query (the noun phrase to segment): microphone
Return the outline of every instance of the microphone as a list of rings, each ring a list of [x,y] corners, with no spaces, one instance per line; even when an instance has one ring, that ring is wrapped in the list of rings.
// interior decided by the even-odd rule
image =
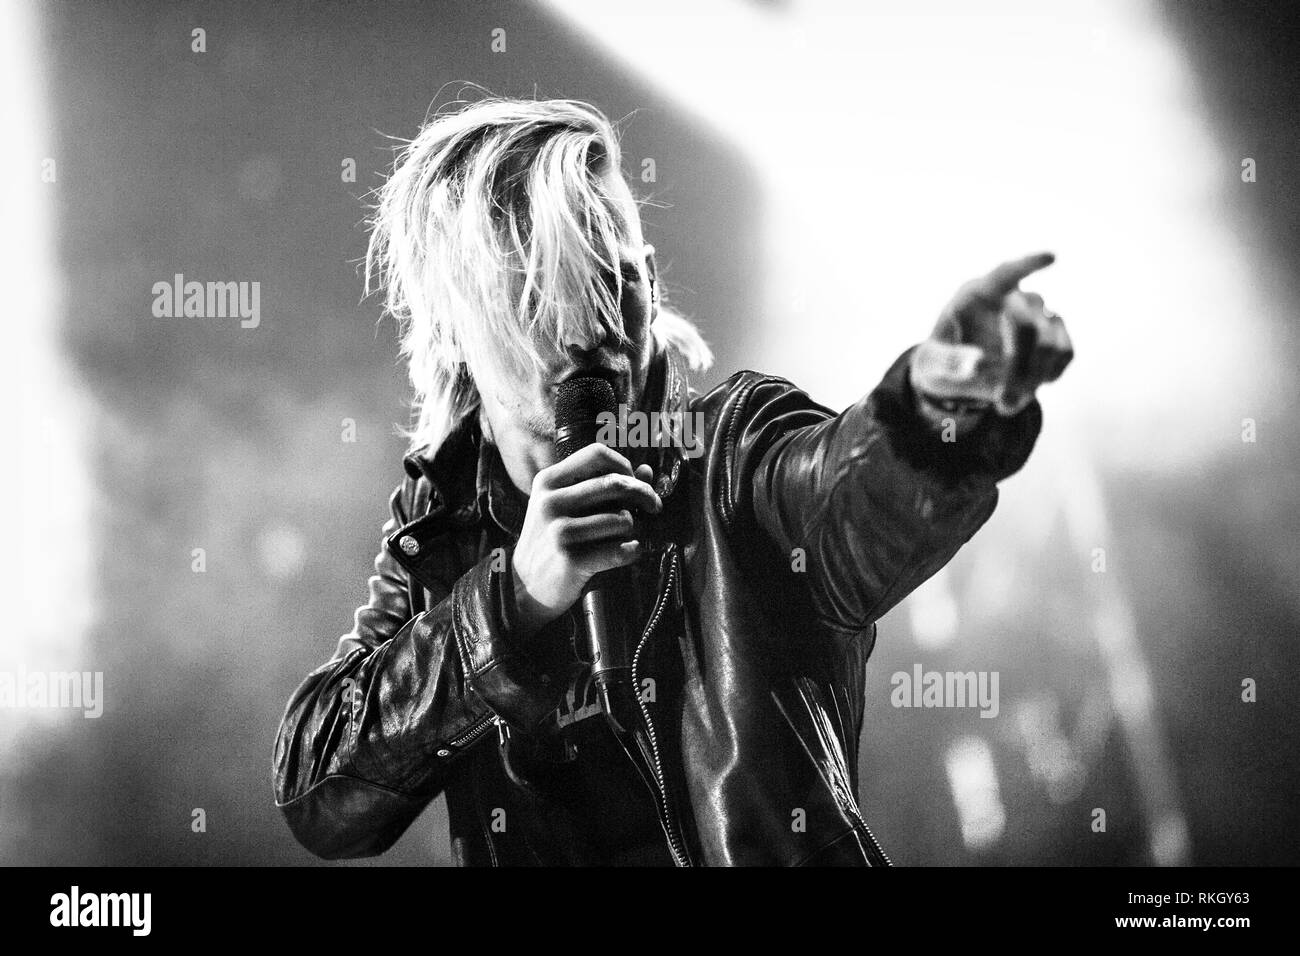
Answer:
[[[627,583],[626,569],[616,568],[596,574],[588,583],[581,597],[582,615],[587,635],[587,645],[592,661],[592,676],[602,690],[611,684],[630,680],[631,665],[630,650],[624,618],[618,611],[618,593]],[[602,412],[616,413],[616,401],[612,385],[603,378],[592,376],[577,376],[560,383],[556,400],[555,445],[559,458],[563,459],[596,441],[599,428],[598,417]]]

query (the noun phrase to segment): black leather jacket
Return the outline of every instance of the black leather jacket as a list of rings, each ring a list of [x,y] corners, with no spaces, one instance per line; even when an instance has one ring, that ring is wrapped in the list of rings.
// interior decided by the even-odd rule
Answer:
[[[703,455],[686,458],[680,448],[656,449],[652,461],[665,508],[648,526],[649,554],[642,566],[655,592],[636,642],[633,688],[653,679],[656,693],[636,706],[636,746],[649,768],[665,839],[679,865],[880,865],[888,862],[861,816],[856,800],[867,659],[874,645],[877,619],[948,561],[994,511],[998,480],[1022,467],[1042,425],[1037,401],[1010,420],[992,415],[956,442],[946,442],[915,414],[904,352],[873,392],[837,416],[783,378],[742,370],[703,397],[689,393],[680,356],[663,349],[652,367],[651,401],[664,411],[703,413]],[[296,838],[315,854],[329,859],[379,854],[390,847],[435,796],[446,793],[454,854],[461,865],[545,864],[513,831],[496,832],[487,817],[516,783],[503,764],[499,742],[530,731],[554,709],[564,686],[530,650],[514,641],[511,567],[491,545],[501,540],[476,423],[467,422],[432,456],[408,456],[370,584],[370,597],[330,660],[307,677],[288,703],[274,749],[274,796]]]

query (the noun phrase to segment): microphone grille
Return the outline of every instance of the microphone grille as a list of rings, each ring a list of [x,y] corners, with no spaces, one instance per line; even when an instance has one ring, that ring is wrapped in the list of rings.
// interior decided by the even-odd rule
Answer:
[[[580,376],[562,382],[557,390],[556,405],[556,429],[576,426],[584,426],[593,424],[601,412],[616,413],[617,409],[615,394],[611,384],[603,378],[592,376]]]

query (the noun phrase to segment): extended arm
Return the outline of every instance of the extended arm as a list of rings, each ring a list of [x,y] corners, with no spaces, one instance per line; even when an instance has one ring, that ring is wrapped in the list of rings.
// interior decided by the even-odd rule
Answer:
[[[944,565],[990,516],[997,502],[997,483],[1023,466],[1041,428],[1041,409],[1033,394],[1038,385],[1061,375],[1073,352],[1059,317],[1044,310],[1041,297],[1019,292],[1018,280],[1053,260],[1044,254],[1006,264],[963,288],[947,307],[930,339],[900,356],[874,391],[837,416],[785,380],[769,377],[753,382],[735,421],[732,490],[737,502],[751,501],[755,525],[786,554],[803,548],[816,610],[825,618],[847,628],[864,629]]]

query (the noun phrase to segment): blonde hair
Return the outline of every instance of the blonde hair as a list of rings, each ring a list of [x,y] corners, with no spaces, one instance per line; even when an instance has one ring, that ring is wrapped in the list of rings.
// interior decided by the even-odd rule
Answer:
[[[562,350],[565,341],[599,341],[608,331],[618,346],[626,343],[619,306],[623,280],[619,262],[619,242],[639,233],[639,215],[604,185],[605,173],[621,174],[621,153],[614,128],[598,109],[570,99],[531,101],[490,96],[454,111],[435,114],[399,152],[393,173],[377,191],[366,258],[366,294],[376,285],[385,291],[384,307],[398,322],[402,355],[407,361],[414,392],[411,449],[433,451],[480,402],[474,378],[490,367],[508,372],[544,366],[543,348]],[[658,347],[676,347],[692,368],[708,368],[713,355],[692,323],[661,304],[652,328]],[[616,276],[612,289],[600,276]]]

